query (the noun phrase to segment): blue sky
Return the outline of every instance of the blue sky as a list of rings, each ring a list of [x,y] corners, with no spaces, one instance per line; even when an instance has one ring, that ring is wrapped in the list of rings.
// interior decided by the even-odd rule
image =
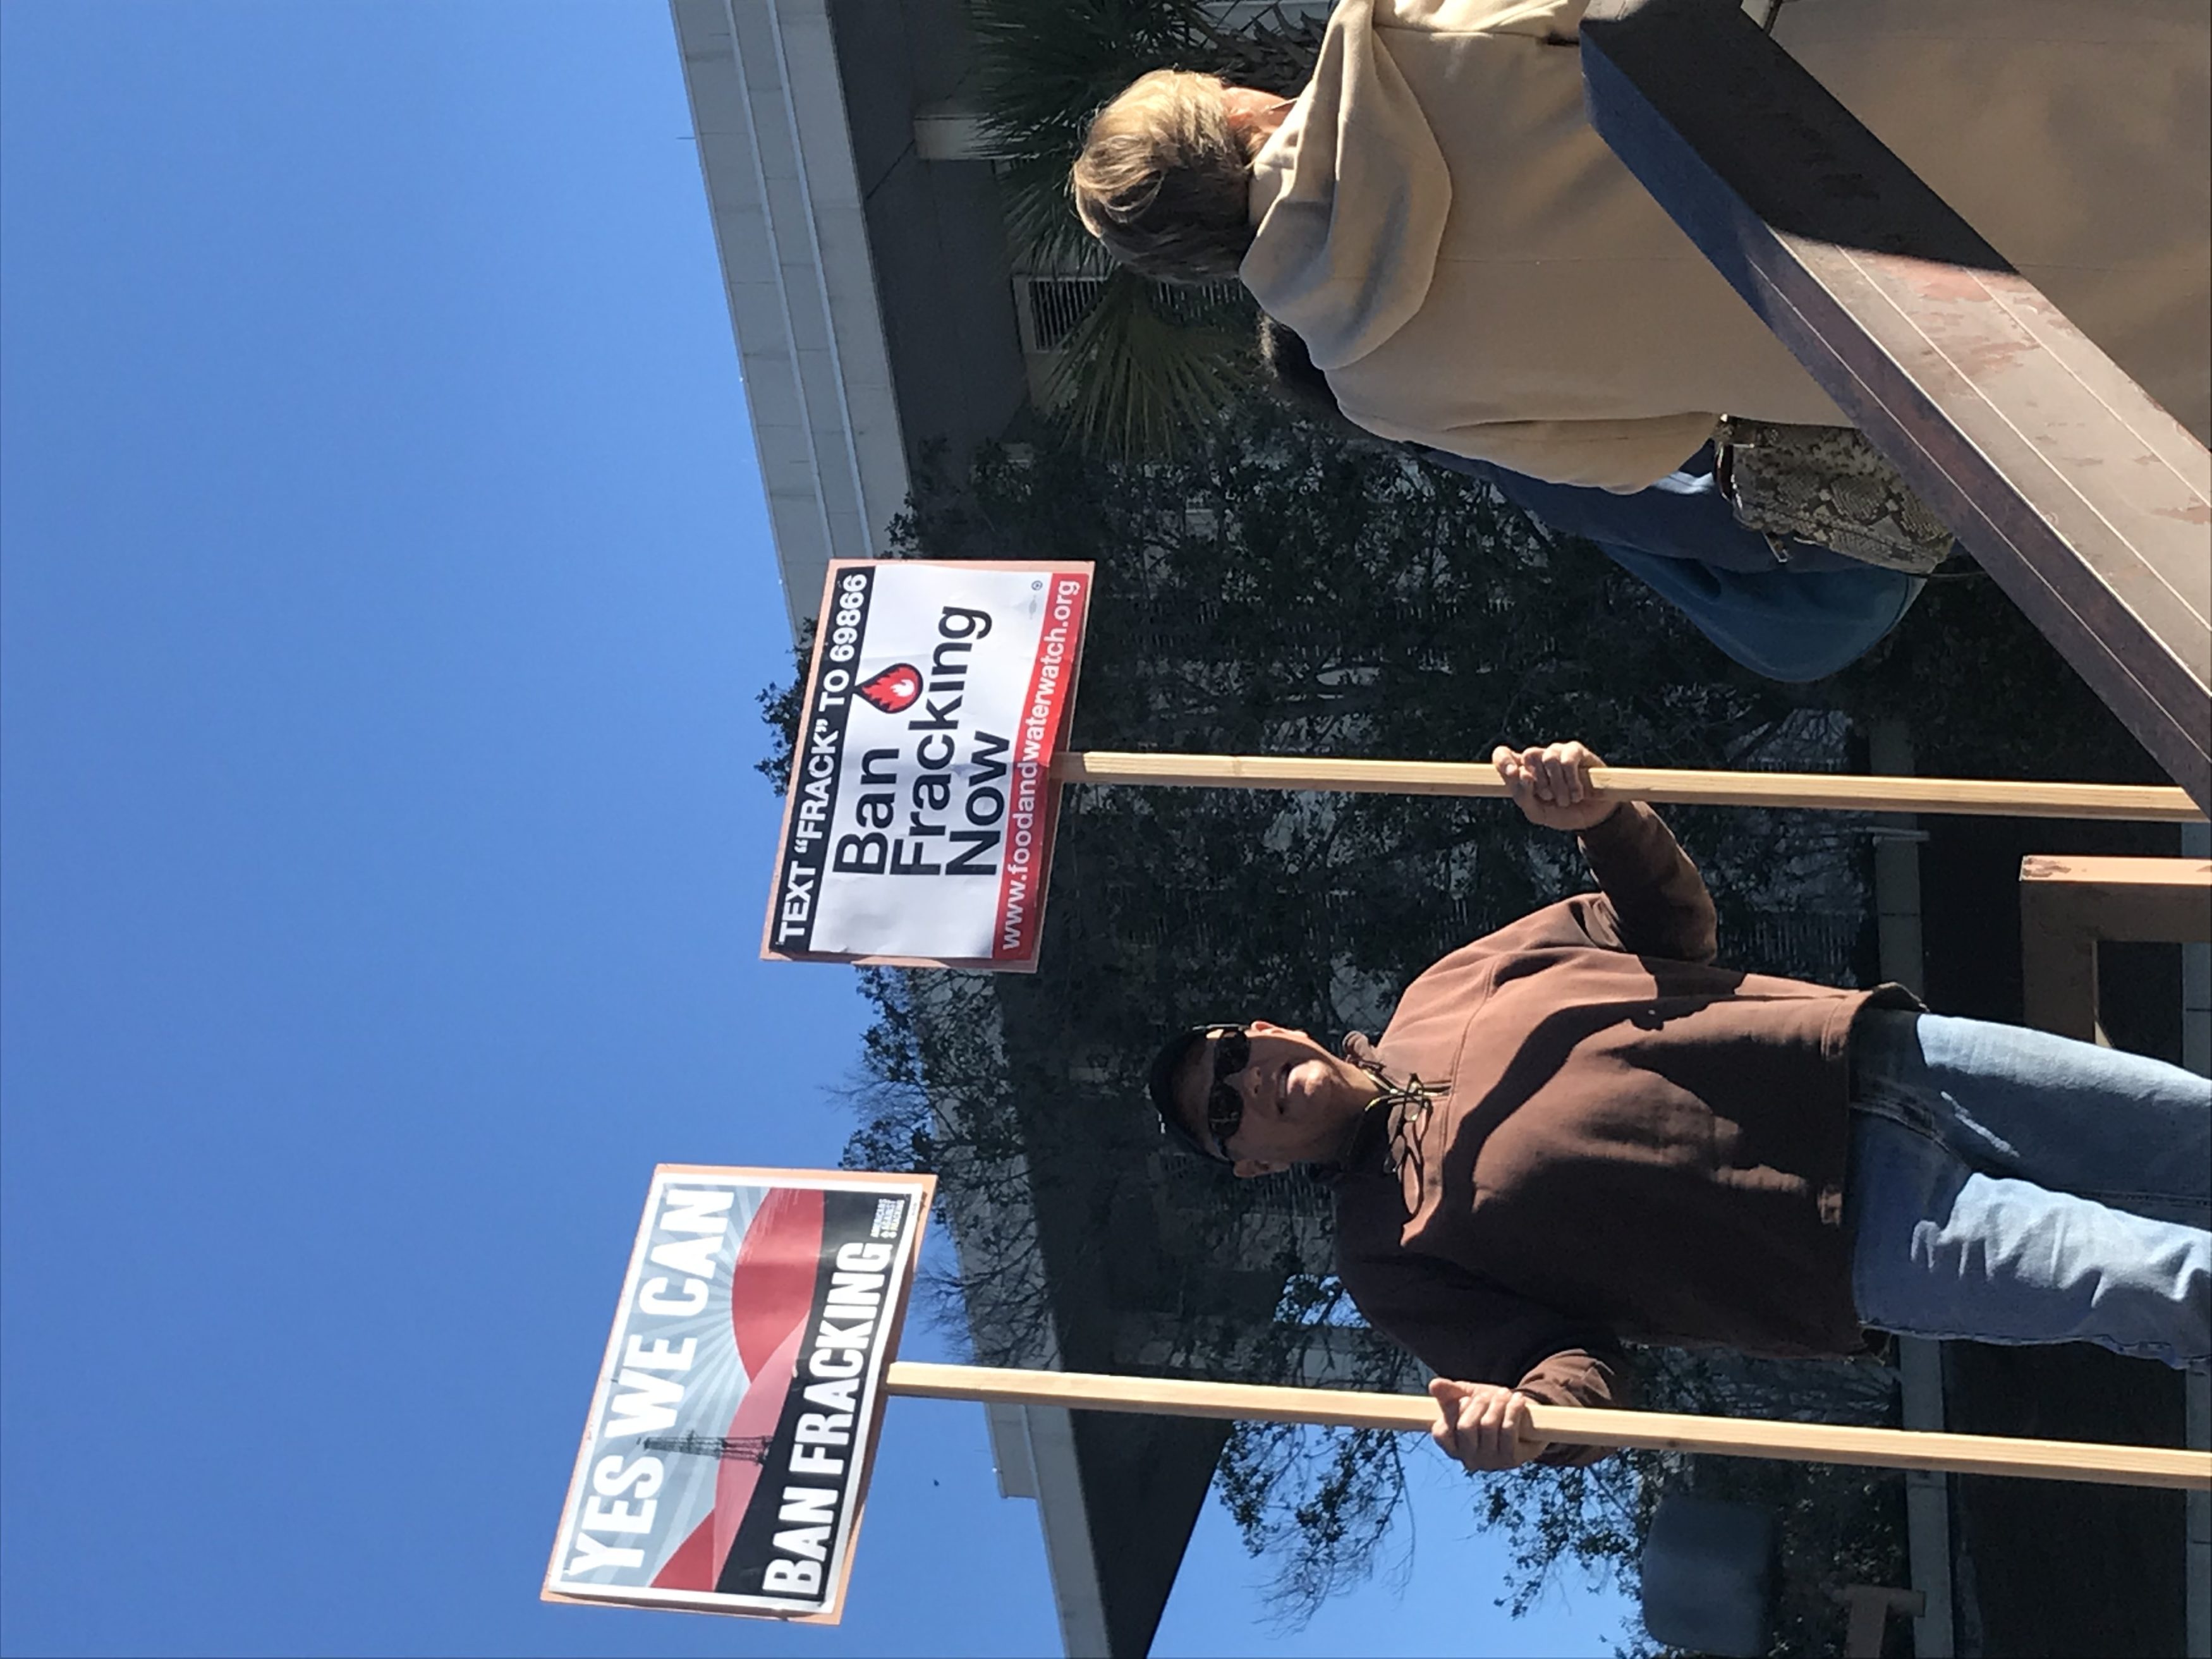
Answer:
[[[995,1497],[979,1407],[893,1404],[845,1626],[833,1631],[541,1606],[535,1595],[648,1171],[655,1161],[830,1164],[849,1127],[827,1091],[850,1071],[865,1012],[847,972],[755,960],[778,805],[751,769],[765,746],[753,696],[787,660],[780,596],[668,18],[654,4],[216,5],[10,0],[0,11],[0,1644],[12,1652],[1036,1654],[1058,1650],[1034,1509]],[[1210,1510],[1156,1652],[1594,1652],[1619,1622],[1613,1602],[1584,1595],[1513,1626],[1492,1607],[1496,1556],[1462,1519],[1470,1488],[1438,1463],[1421,1482],[1417,1582],[1347,1597],[1299,1636],[1270,1632],[1257,1568]]]

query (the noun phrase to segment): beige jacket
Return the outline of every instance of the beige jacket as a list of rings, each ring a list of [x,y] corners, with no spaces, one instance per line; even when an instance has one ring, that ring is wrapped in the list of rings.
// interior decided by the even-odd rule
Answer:
[[[1420,442],[1557,482],[1636,490],[1678,466],[1705,441],[1716,416],[1843,424],[1840,413],[1599,139],[1584,118],[1576,31],[1584,0],[1341,0],[1314,77],[1254,167],[1255,241],[1240,274],[1263,308],[1304,337],[1351,419],[1382,437]],[[1789,0],[1776,31],[1779,41],[2198,437],[2212,441],[2212,13],[2204,0]]]

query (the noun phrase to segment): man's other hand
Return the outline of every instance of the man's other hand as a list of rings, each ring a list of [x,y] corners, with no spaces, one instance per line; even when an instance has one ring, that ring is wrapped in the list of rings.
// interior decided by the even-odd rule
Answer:
[[[1501,744],[1493,750],[1492,760],[1520,809],[1531,822],[1546,828],[1575,833],[1588,830],[1611,816],[1620,804],[1617,799],[1594,793],[1588,775],[1590,768],[1606,763],[1581,743],[1570,741],[1516,750]]]
[[[1441,1449],[1472,1472],[1503,1471],[1523,1464],[1544,1453],[1551,1444],[1529,1427],[1528,1397],[1508,1388],[1437,1377],[1429,1382],[1429,1390],[1439,1407],[1439,1419],[1431,1434]]]

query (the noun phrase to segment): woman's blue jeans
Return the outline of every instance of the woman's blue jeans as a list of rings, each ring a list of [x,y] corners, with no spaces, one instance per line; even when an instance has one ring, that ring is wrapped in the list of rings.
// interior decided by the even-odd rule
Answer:
[[[2159,1061],[2024,1029],[1935,1015],[1867,1010],[1852,1036],[1852,1136],[1844,1215],[1854,1233],[1853,1289],[1863,1323],[1900,1334],[2008,1345],[2083,1341],[2178,1366],[2212,1363],[2212,1081]]]

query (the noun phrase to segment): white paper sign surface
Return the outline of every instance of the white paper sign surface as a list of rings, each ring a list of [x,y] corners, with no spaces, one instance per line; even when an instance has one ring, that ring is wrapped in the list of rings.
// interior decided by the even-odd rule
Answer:
[[[1024,970],[1036,966],[1058,798],[1049,769],[1069,726],[1091,575],[1090,564],[839,561],[830,569],[796,743],[783,836],[763,938],[763,956],[786,959],[888,961]]]

